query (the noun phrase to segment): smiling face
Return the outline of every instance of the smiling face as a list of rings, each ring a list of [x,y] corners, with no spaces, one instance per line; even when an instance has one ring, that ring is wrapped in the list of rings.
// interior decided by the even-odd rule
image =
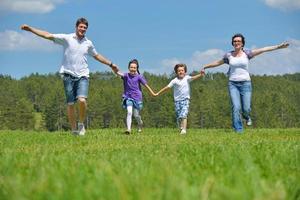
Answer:
[[[183,67],[178,67],[176,73],[178,78],[180,79],[184,78],[184,77],[186,74],[185,68],[182,66]]]
[[[137,64],[135,63],[130,63],[129,68],[128,66],[129,72],[131,75],[135,75],[137,72]]]
[[[234,37],[232,41],[232,44],[236,51],[242,49],[243,47],[244,46],[242,37]]]
[[[84,37],[88,27],[87,26],[86,24],[82,23],[80,23],[76,28],[76,34],[78,38],[82,39]]]

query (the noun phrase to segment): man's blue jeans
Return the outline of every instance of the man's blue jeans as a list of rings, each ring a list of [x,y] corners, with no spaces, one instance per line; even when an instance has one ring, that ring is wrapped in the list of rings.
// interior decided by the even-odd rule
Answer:
[[[79,97],[87,98],[88,94],[89,83],[89,79],[86,77],[75,77],[71,75],[67,74],[64,74],[63,78],[65,93],[68,105],[72,105],[76,102]]]
[[[235,131],[238,132],[242,132],[243,130],[243,125],[240,112],[242,108],[242,115],[244,119],[248,120],[250,117],[251,106],[252,86],[251,81],[229,81],[228,86],[229,94],[231,99],[232,111],[232,125]]]

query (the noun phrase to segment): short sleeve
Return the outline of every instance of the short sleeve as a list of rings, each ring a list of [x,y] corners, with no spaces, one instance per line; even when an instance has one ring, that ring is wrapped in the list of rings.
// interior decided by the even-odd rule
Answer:
[[[125,80],[128,76],[128,73],[124,73],[121,77],[121,79]]]
[[[172,88],[174,86],[175,80],[174,78],[173,80],[171,80],[169,84],[168,83],[167,87]]]
[[[88,49],[88,54],[91,56],[96,56],[98,53],[95,48],[92,42],[91,42]]]
[[[229,59],[230,53],[226,53],[223,57],[223,59],[224,63],[229,64]]]
[[[193,80],[192,77],[193,76],[187,75],[187,81],[190,82]]]
[[[252,50],[246,49],[244,51],[247,56],[249,60],[254,57],[253,54]]]
[[[144,85],[147,84],[147,81],[142,74],[141,76],[140,74],[139,78],[140,82]]]
[[[54,38],[53,42],[57,44],[64,45],[65,44],[67,39],[66,40],[67,36],[66,34],[52,34]]]

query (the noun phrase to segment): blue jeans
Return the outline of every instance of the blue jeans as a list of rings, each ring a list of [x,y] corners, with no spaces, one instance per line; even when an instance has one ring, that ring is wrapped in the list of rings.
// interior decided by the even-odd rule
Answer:
[[[243,130],[243,125],[240,112],[242,108],[242,115],[244,119],[249,120],[250,118],[251,106],[252,86],[251,81],[229,81],[228,86],[229,94],[231,99],[232,111],[232,125],[235,131],[238,132],[242,132]]]
[[[143,106],[143,102],[142,101],[138,101],[131,98],[123,98],[122,105],[123,108],[126,109],[127,109],[127,106],[134,106],[132,107],[138,110],[138,111],[142,110]]]
[[[89,80],[87,77],[75,77],[71,75],[68,74],[64,74],[63,77],[64,86],[67,103],[67,104],[71,105],[75,103],[78,97],[80,97],[87,98],[88,94]]]

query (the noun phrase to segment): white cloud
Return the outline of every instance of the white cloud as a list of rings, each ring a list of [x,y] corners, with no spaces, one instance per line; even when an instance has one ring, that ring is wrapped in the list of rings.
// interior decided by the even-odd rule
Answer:
[[[264,0],[265,4],[266,4],[271,7],[282,10],[286,11],[289,10],[295,10],[300,9],[300,1],[298,0]]]
[[[300,40],[292,39],[288,41],[290,45],[287,49],[283,49],[265,53],[258,56],[254,58],[250,61],[249,70],[251,74],[261,75],[265,74],[269,75],[273,75],[300,72]],[[162,68],[158,71],[151,70],[155,73],[165,73],[170,74],[172,71],[175,64],[180,63],[186,63],[190,72],[195,70],[198,71],[201,69],[204,64],[210,63],[216,60],[222,59],[222,58],[225,53],[223,50],[217,49],[211,49],[204,52],[197,51],[189,58],[175,58],[165,59],[161,61]],[[228,69],[228,65],[225,64],[218,67],[209,69],[208,72],[221,72],[226,73]]]
[[[168,59],[165,59],[161,61],[161,64],[162,68],[158,69],[152,69],[152,71],[150,71],[150,72],[162,74],[162,73],[166,73],[168,74],[172,73],[173,68],[176,64],[181,63],[180,59],[176,58],[172,58]]]
[[[225,53],[223,50],[217,49],[209,49],[211,50],[203,51],[204,52],[198,51],[194,52],[192,56],[189,58],[175,58],[165,59],[161,61],[162,68],[157,71],[153,71],[153,73],[164,73],[168,74],[172,73],[175,64],[181,63],[185,63],[188,67],[188,71],[190,72],[195,71],[199,71],[202,67],[203,65],[222,58]],[[210,68],[209,72],[226,72],[228,68],[226,65],[217,68],[211,69]]]
[[[0,51],[21,51],[28,50],[49,51],[54,51],[59,49],[58,45],[56,45],[51,41],[41,38],[28,32],[24,32],[20,33],[15,31],[9,30],[7,30],[3,32],[0,32]]]
[[[0,11],[10,12],[23,13],[34,13],[41,14],[48,13],[55,9],[56,5],[64,2],[64,0],[1,0],[0,3]]]

